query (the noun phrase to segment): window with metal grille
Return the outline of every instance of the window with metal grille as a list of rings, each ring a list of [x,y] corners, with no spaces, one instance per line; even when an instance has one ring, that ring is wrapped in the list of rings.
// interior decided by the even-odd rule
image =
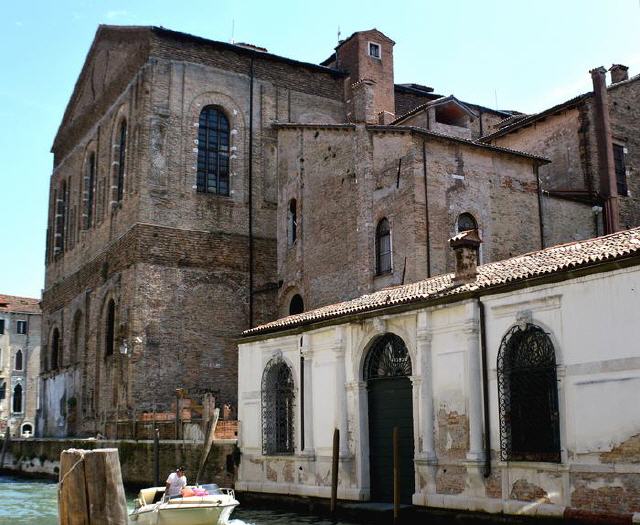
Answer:
[[[60,341],[60,335],[59,331],[56,327],[53,331],[51,339],[51,346],[49,366],[49,370],[56,370],[59,365]]]
[[[294,244],[297,238],[297,203],[295,199],[291,199],[289,203],[287,223],[288,245],[291,246]]]
[[[83,201],[83,216],[82,227],[86,230],[91,228],[93,220],[94,188],[96,167],[95,154],[92,151],[87,162],[86,171],[84,178]]]
[[[22,335],[27,334],[27,328],[28,328],[26,320],[18,320],[16,325],[17,333]]]
[[[115,303],[112,298],[107,305],[107,309],[105,323],[105,357],[114,354],[115,332]]]
[[[539,327],[532,324],[527,324],[523,326],[516,325],[504,336],[498,353],[497,370],[500,422],[501,458],[505,461],[534,461],[561,462],[556,364],[554,348],[548,335]]]
[[[617,193],[621,196],[628,196],[628,190],[626,177],[625,150],[624,146],[616,144],[613,145],[614,162],[617,186]]]
[[[392,272],[391,228],[387,219],[383,218],[378,224],[376,230],[376,272],[378,275]]]
[[[126,158],[127,130],[127,124],[125,120],[123,120],[120,125],[119,131],[118,154],[117,187],[117,200],[118,202],[122,201],[124,192],[124,185]]]
[[[197,186],[197,192],[212,193],[222,195],[229,195],[229,159],[230,155],[229,134],[229,121],[221,110],[213,106],[206,106],[200,113],[198,132]]]
[[[21,385],[17,384],[14,388],[13,393],[12,413],[22,413],[23,409],[23,389]]]
[[[473,230],[478,228],[477,223],[474,217],[470,214],[465,212],[459,215],[457,221],[457,232],[461,233],[465,231]]]
[[[267,455],[290,454],[294,453],[294,427],[293,423],[294,409],[294,385],[292,372],[288,365],[281,359],[273,359],[267,365],[263,373],[262,382],[262,430],[263,454]]]
[[[15,364],[14,369],[17,371],[22,371],[23,369],[23,353],[21,349],[20,349],[16,352],[15,359]]]

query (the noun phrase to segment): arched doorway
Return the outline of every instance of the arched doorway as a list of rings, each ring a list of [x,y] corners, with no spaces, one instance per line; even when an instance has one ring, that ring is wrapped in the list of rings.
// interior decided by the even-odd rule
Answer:
[[[413,419],[412,385],[409,377],[412,373],[411,360],[404,341],[396,335],[388,333],[378,338],[371,347],[365,359],[364,378],[367,382],[368,399],[370,484],[372,501],[393,502],[393,428],[398,427],[399,441],[400,497],[401,503],[410,503],[415,487]]]

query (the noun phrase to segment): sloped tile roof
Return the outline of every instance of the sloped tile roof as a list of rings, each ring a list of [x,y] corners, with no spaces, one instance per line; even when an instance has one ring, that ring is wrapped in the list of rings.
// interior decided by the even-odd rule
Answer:
[[[41,310],[39,304],[39,299],[22,297],[0,294],[0,312],[12,312],[27,313],[40,314]]]
[[[317,309],[286,317],[242,332],[245,337],[278,331],[354,314],[362,313],[399,305],[432,300],[481,290],[562,272],[636,256],[640,257],[640,227],[592,239],[555,246],[542,250],[479,266],[476,281],[458,286],[452,282],[454,274],[444,274],[414,283],[385,289],[347,301],[322,307]]]

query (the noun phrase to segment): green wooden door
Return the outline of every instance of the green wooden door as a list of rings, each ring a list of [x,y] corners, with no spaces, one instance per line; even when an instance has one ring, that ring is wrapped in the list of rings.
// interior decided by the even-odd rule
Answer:
[[[398,426],[399,436],[400,501],[411,505],[411,497],[415,489],[413,419],[412,388],[410,378],[405,377],[387,377],[368,380],[369,443],[370,447],[370,481],[372,501],[393,502],[393,456],[392,437],[394,427]]]

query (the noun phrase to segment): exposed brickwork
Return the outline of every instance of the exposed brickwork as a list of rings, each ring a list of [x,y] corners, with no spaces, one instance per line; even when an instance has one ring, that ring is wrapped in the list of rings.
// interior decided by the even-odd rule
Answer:
[[[498,470],[493,470],[488,478],[484,478],[485,492],[486,497],[494,499],[502,499],[502,471]]]
[[[574,473],[571,480],[573,488],[571,495],[571,505],[579,509],[586,510],[616,513],[633,512],[640,512],[640,477],[635,473],[624,474],[612,473]]]
[[[453,459],[463,459],[468,451],[469,445],[469,425],[467,416],[454,411],[449,413],[445,409],[440,409],[437,414],[437,435],[436,448],[439,457],[445,457]]]
[[[450,495],[461,494],[465,489],[467,474],[467,469],[463,466],[453,465],[439,466],[436,475],[436,492],[439,494],[448,494]]]
[[[522,501],[532,501],[546,503],[550,503],[549,495],[544,489],[523,479],[520,479],[513,483],[509,497],[510,499]]]
[[[631,464],[640,463],[640,434],[638,434],[633,436],[616,446],[611,451],[600,453],[600,461],[604,463],[622,463]]]

